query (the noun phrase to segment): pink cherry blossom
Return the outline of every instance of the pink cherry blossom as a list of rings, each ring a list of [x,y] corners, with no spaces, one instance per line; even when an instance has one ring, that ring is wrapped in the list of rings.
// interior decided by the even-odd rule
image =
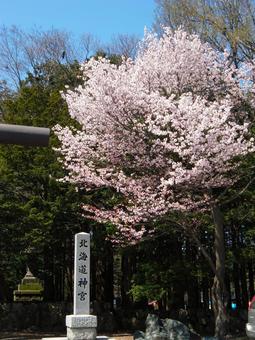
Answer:
[[[83,128],[79,132],[67,127],[56,126],[54,130],[61,142],[60,152],[63,157],[63,164],[70,173],[64,180],[72,182],[88,190],[103,187],[110,187],[125,196],[125,206],[119,205],[110,210],[84,205],[84,212],[101,222],[109,221],[117,226],[120,235],[131,242],[141,238],[146,228],[136,229],[136,225],[140,225],[174,210],[186,210],[206,208],[209,204],[208,193],[213,188],[228,187],[238,180],[238,162],[233,160],[254,151],[254,141],[250,134],[249,109],[254,109],[255,104],[254,69],[253,65],[244,64],[240,69],[236,69],[229,61],[227,52],[220,54],[204,43],[195,35],[190,35],[180,29],[174,32],[166,28],[162,38],[147,32],[142,43],[137,57],[134,61],[124,59],[120,66],[113,65],[106,59],[92,59],[82,65],[84,84],[73,91],[68,89],[63,96],[67,103],[71,117],[78,121]]]

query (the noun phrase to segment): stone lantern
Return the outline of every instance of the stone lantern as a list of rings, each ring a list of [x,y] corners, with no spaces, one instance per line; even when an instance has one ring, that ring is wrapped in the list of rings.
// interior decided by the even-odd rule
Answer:
[[[42,282],[32,274],[29,268],[27,266],[27,270],[26,274],[19,285],[18,284],[18,289],[13,291],[14,297],[14,301],[18,302],[22,302],[27,301],[27,302],[42,301],[43,299],[43,290],[44,290]]]

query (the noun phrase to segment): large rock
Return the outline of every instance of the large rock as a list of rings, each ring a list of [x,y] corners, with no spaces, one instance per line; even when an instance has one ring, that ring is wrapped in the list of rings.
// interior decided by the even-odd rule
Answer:
[[[163,325],[162,320],[157,317],[157,316],[153,314],[149,314],[147,317],[146,322],[146,326],[145,339],[158,340],[168,339],[166,330],[165,329]]]
[[[145,333],[141,331],[135,331],[135,333],[133,335],[134,340],[141,340],[145,339]]]
[[[145,333],[139,331],[135,332],[134,337],[135,340],[143,340],[141,339],[150,340],[190,340],[190,333],[188,328],[182,323],[178,321],[170,319],[160,319],[155,315],[149,314],[146,320],[146,329]]]
[[[187,326],[182,323],[182,322],[176,320],[168,319],[164,319],[166,320],[162,320],[163,325],[168,335],[167,339],[176,340],[189,340],[190,338],[190,332]]]

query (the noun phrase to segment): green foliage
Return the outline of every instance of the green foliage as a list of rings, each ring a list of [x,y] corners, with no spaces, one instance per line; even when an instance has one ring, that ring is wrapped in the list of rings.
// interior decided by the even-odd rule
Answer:
[[[12,290],[24,275],[25,267],[27,263],[35,275],[45,280],[54,279],[55,271],[47,266],[47,261],[51,262],[50,256],[64,273],[65,260],[64,248],[66,244],[66,240],[72,237],[75,232],[80,231],[84,223],[80,208],[81,196],[72,185],[57,181],[65,174],[52,147],[59,145],[56,137],[52,134],[50,138],[50,148],[24,147],[13,145],[0,145],[0,174],[1,178],[0,191],[0,214],[1,218],[0,257],[0,264],[3,283],[7,288],[3,298],[10,299]],[[61,64],[58,73],[56,68],[53,73],[47,76],[46,72],[39,77],[30,75],[27,82],[14,97],[6,99],[3,104],[3,118],[5,123],[35,126],[53,127],[57,123],[68,125],[71,120],[64,102],[59,91],[67,77]],[[72,67],[67,66],[68,72],[73,71],[73,79],[77,79],[77,64]],[[46,66],[52,65],[44,65],[44,72],[48,71]]]
[[[80,80],[79,76],[81,76],[80,66],[78,62],[75,62],[71,64],[61,64],[58,62],[53,60],[43,64],[39,65],[34,68],[33,74],[29,73],[27,78],[24,83],[27,84],[38,85],[46,89],[59,90],[64,90],[66,86],[70,86],[72,89],[80,84]]]
[[[153,238],[147,240],[140,244],[137,250],[137,256],[139,259],[136,272],[133,276],[132,282],[132,286],[129,292],[135,301],[141,301],[145,298],[149,300],[159,300],[166,296],[171,300],[175,300],[176,288],[178,286],[184,286],[187,278],[195,277],[197,268],[193,266],[188,257],[186,258],[184,246],[182,242],[183,232],[173,226],[171,229],[167,226],[165,221],[157,224],[157,231]]]
[[[148,300],[160,300],[166,292],[165,291],[160,285],[161,284],[146,284],[146,283],[142,285],[137,285],[133,284],[131,289],[130,290],[130,294],[132,295],[134,302],[136,302],[144,300],[145,298]]]

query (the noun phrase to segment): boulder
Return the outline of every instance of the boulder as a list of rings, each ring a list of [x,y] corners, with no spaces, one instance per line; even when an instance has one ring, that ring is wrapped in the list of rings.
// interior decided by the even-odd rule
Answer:
[[[145,324],[146,326],[145,339],[158,340],[168,339],[166,330],[165,329],[163,325],[162,320],[157,317],[157,316],[153,314],[149,314],[147,317]]]
[[[167,339],[178,340],[189,340],[190,338],[190,332],[187,326],[182,323],[182,322],[176,320],[168,319],[164,319],[166,320],[162,320],[163,324],[164,327],[167,333],[168,337]]]
[[[159,319],[155,314],[148,314],[146,321],[146,329],[145,333],[139,331],[135,332],[134,337],[135,340],[168,340],[190,340],[190,333],[188,327],[179,321],[170,319]]]
[[[133,335],[134,340],[141,340],[145,339],[145,333],[141,331],[135,331],[135,333]]]

